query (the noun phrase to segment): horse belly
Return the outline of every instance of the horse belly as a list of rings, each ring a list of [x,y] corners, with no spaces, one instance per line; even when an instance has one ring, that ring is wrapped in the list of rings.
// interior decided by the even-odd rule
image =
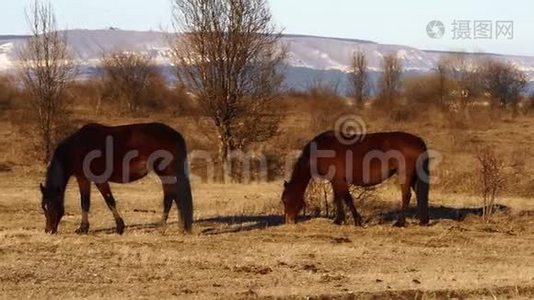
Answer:
[[[133,182],[141,179],[145,177],[149,172],[147,165],[147,161],[143,159],[136,159],[127,163],[120,167],[120,171],[114,172],[114,177],[110,180],[113,182],[120,183],[124,183]]]
[[[368,186],[374,186],[380,184],[391,177],[395,174],[395,167],[388,163],[384,164],[383,162],[374,161],[367,164],[362,164],[355,166],[353,174],[354,174],[353,180],[352,184],[365,187]]]

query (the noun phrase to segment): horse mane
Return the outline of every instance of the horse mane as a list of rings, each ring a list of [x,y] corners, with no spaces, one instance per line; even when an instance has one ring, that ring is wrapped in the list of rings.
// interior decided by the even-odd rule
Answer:
[[[290,183],[294,183],[304,179],[307,183],[311,177],[310,172],[310,153],[311,143],[308,143],[303,149],[294,165],[293,171],[291,177],[289,181]]]
[[[48,188],[58,188],[63,192],[70,176],[68,169],[69,166],[68,161],[69,148],[71,136],[60,143],[56,148],[47,168],[45,186]]]

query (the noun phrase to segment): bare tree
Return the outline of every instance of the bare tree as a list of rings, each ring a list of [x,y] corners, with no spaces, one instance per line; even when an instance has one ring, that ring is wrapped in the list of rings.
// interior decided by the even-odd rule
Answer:
[[[23,84],[30,96],[30,102],[31,112],[34,113],[40,138],[40,145],[43,151],[42,159],[46,161],[50,157],[55,145],[61,137],[61,127],[66,123],[68,112],[68,105],[65,100],[65,93],[67,86],[76,75],[76,67],[73,63],[67,45],[65,33],[58,31],[52,5],[48,2],[41,2],[35,1],[27,18],[31,27],[32,35],[18,51],[19,69]]]
[[[450,70],[449,63],[446,58],[441,58],[438,63],[435,69],[435,72],[437,76],[438,84],[439,106],[443,107],[447,101],[447,96],[448,98],[450,91],[449,84]]]
[[[199,105],[205,115],[211,119],[217,130],[219,141],[219,159],[226,166],[229,152],[236,149],[246,148],[250,143],[265,141],[277,132],[279,118],[275,108],[283,78],[280,68],[286,52],[279,44],[280,34],[272,24],[272,17],[265,0],[173,0],[173,22],[177,34],[173,44],[174,59],[178,78],[181,83],[198,96]]]
[[[489,60],[484,65],[482,77],[486,90],[499,105],[503,107],[511,105],[515,112],[522,92],[525,90],[527,83],[527,78],[526,74],[510,63],[506,63]]]
[[[103,70],[104,98],[108,98],[124,105],[129,112],[133,113],[139,110],[146,98],[150,83],[152,77],[157,76],[158,72],[156,67],[149,55],[127,52],[117,52],[103,55],[101,59]]]
[[[398,58],[395,54],[392,54],[384,56],[383,61],[383,74],[380,83],[380,99],[385,102],[389,106],[391,106],[393,102],[400,94],[401,82],[402,68],[402,64]]]
[[[367,96],[369,92],[368,73],[368,65],[365,53],[360,50],[353,54],[352,60],[350,77],[352,86],[352,96],[355,98],[357,106],[362,107]]]
[[[456,97],[459,101],[465,112],[467,112],[465,109],[471,102],[483,93],[484,87],[481,78],[481,68],[479,61],[471,56],[463,53],[459,53],[449,57],[447,61],[449,65],[450,75],[455,87],[454,90]]]

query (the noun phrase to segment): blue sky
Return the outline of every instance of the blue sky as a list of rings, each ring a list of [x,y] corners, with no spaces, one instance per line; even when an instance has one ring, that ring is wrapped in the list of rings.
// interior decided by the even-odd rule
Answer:
[[[477,51],[534,56],[534,0],[513,0],[494,2],[479,0],[405,0],[401,1],[389,0],[269,0],[276,23],[283,28],[285,33],[304,34],[370,40],[382,43],[407,45],[424,49]],[[98,29],[113,26],[123,29],[142,30],[151,30],[168,29],[170,21],[170,5],[168,0],[52,0],[59,24],[63,28],[79,28]],[[0,34],[22,34],[27,32],[24,9],[33,1],[27,0],[1,0]],[[483,20],[492,22],[493,35],[491,39],[453,39],[453,23],[456,19],[469,21],[472,30],[476,21]],[[495,34],[497,21],[513,21],[514,38],[509,40],[502,37],[497,40]],[[432,39],[427,35],[426,28],[430,20],[441,20],[445,26],[445,35],[439,39]]]

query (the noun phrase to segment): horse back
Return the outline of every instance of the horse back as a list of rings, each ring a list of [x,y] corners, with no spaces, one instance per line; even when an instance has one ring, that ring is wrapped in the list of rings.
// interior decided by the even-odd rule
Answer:
[[[319,135],[311,141],[308,147],[312,144],[315,143],[319,149],[346,150],[350,150],[354,152],[364,154],[373,151],[381,151],[385,152],[390,151],[411,152],[413,151],[418,153],[426,151],[427,147],[423,139],[415,135],[408,133],[399,131],[393,132],[384,132],[370,133],[358,136],[356,135],[341,137],[334,131],[328,131]],[[345,141],[353,141],[349,143]]]
[[[63,142],[63,147],[70,163],[74,175],[84,177],[84,165],[87,158],[92,157],[90,170],[95,174],[102,174],[112,162],[113,170],[110,181],[117,182],[133,181],[143,177],[149,172],[148,164],[155,154],[165,152],[174,158],[185,156],[186,148],[184,139],[177,131],[166,125],[159,123],[136,124],[112,127],[93,123],[84,126]],[[124,160],[127,160],[130,174],[124,174]]]
[[[117,126],[107,126],[95,123],[91,123],[84,126],[74,134],[72,140],[76,140],[77,147],[91,151],[97,149],[102,149],[106,147],[106,143],[113,142],[113,146],[118,150],[122,150],[126,151],[133,150],[141,150],[145,148],[154,148],[152,151],[175,147],[177,143],[184,143],[183,137],[176,131],[167,125],[160,123],[155,123],[137,124]]]

